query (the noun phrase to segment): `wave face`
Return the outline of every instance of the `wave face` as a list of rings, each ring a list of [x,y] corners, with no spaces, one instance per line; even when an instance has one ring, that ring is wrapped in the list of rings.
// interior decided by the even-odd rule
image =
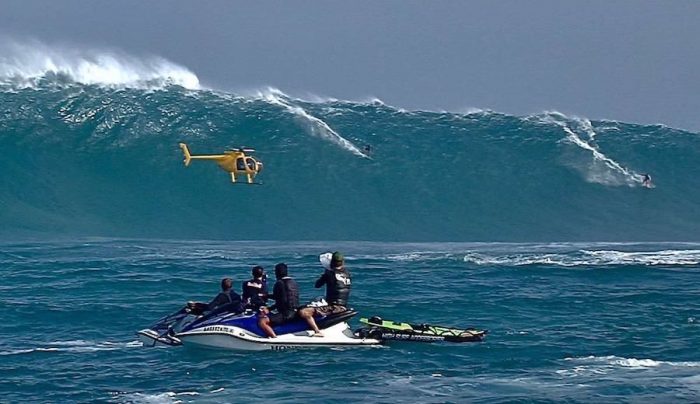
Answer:
[[[405,111],[374,101],[364,103],[330,100],[312,102],[295,99],[273,89],[244,97],[198,88],[198,79],[175,65],[165,69],[145,62],[128,65],[129,79],[89,76],[74,58],[61,69],[24,71],[5,64],[0,79],[0,144],[3,156],[0,160],[0,222],[2,235],[75,235],[129,237],[303,240],[314,239],[440,241],[668,241],[697,240],[700,221],[700,135],[662,126],[649,126],[569,117],[555,112],[523,117],[484,111],[465,113]],[[228,175],[210,162],[195,162],[185,169],[178,143],[187,142],[193,153],[215,153],[242,145],[255,148],[266,169],[259,177],[264,186],[231,185]],[[642,173],[652,174],[655,189],[641,187]],[[111,62],[93,55],[97,65]]]

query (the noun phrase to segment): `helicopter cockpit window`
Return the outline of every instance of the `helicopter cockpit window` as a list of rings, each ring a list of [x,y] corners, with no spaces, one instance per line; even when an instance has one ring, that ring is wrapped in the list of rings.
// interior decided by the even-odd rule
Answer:
[[[245,161],[243,157],[240,157],[236,159],[236,169],[240,171],[244,171],[246,170],[246,166]]]
[[[256,163],[254,159],[250,157],[247,157],[246,160],[247,165],[249,169],[250,170],[255,171],[256,169]]]

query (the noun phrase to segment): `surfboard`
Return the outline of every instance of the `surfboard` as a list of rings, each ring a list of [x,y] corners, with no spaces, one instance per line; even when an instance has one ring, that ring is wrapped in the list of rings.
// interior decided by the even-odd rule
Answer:
[[[319,255],[319,260],[322,266],[326,269],[330,269],[330,264],[332,259],[332,255],[334,255],[330,252],[328,252]]]

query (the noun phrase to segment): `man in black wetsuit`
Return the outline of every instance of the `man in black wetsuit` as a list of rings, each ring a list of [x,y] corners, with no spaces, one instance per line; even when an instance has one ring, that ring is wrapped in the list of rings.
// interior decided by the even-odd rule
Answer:
[[[275,275],[277,280],[273,288],[273,293],[272,297],[275,301],[273,308],[277,309],[276,313],[270,313],[266,306],[261,307],[258,324],[269,337],[275,338],[276,334],[272,328],[273,325],[280,325],[295,318],[299,302],[299,291],[298,284],[288,274],[287,264],[279,263],[275,267]]]
[[[315,283],[316,289],[326,285],[326,296],[327,306],[302,308],[299,312],[300,317],[304,318],[317,335],[322,335],[319,330],[312,315],[316,314],[325,315],[340,313],[346,311],[351,287],[351,276],[344,266],[344,258],[341,253],[335,252],[332,256],[330,264],[330,269],[326,269],[319,279]]]
[[[344,265],[344,258],[342,254],[337,251],[333,253],[330,264],[330,269],[326,269],[316,282],[314,287],[319,288],[326,285],[326,299],[328,306],[318,308],[321,313],[326,314],[341,312],[347,310],[348,303],[351,287],[351,275]]]
[[[231,278],[224,278],[221,282],[221,287],[222,291],[208,304],[195,302],[188,302],[187,307],[192,314],[199,315],[207,311],[212,311],[216,309],[223,309],[225,305],[227,310],[234,312],[242,312],[242,302],[241,298],[232,288],[233,282]]]
[[[268,297],[267,279],[262,266],[255,266],[252,270],[252,274],[253,278],[247,281],[242,283],[243,301],[247,308],[258,310],[260,307],[265,305]]]

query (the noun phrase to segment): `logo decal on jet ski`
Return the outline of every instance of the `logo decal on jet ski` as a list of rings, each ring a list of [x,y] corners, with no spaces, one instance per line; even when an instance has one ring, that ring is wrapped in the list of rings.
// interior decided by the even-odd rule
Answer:
[[[289,345],[272,345],[271,348],[271,350],[278,351],[278,350],[282,350],[299,348],[301,347]]]
[[[221,332],[229,334],[235,335],[235,333],[231,328],[223,326],[209,326],[202,328],[201,332]]]

